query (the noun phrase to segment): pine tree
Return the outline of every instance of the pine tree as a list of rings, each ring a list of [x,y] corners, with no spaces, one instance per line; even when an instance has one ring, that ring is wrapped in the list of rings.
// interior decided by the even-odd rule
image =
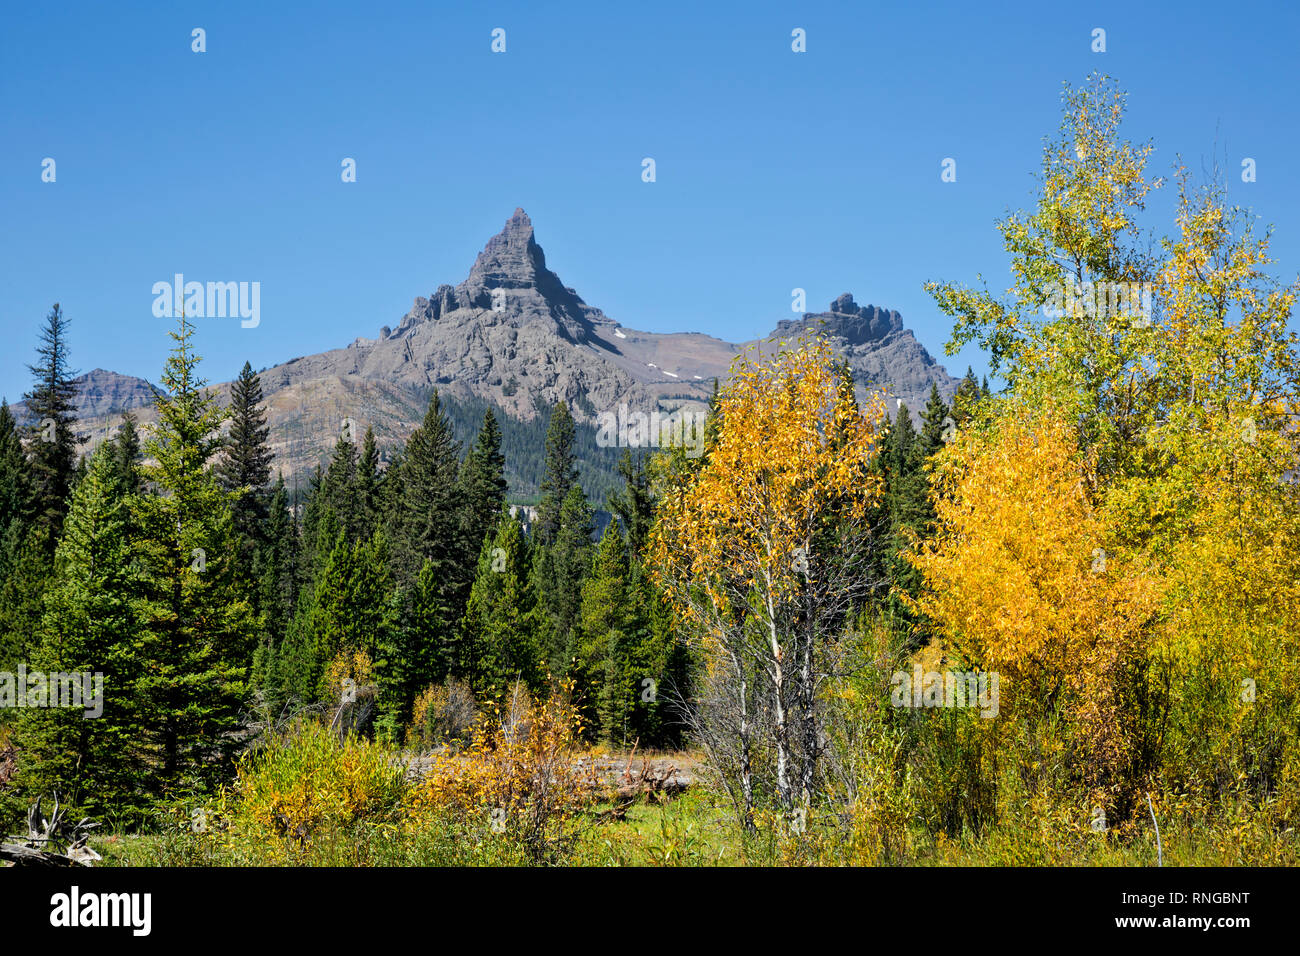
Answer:
[[[57,302],[47,316],[37,352],[40,359],[37,364],[28,366],[35,379],[35,386],[24,396],[29,416],[36,421],[30,430],[28,449],[32,519],[47,555],[52,558],[68,503],[77,468],[76,447],[82,437],[75,433],[76,371],[70,368],[67,335],[69,323]]]
[[[619,520],[628,538],[629,547],[635,556],[642,553],[653,519],[653,496],[651,490],[649,473],[641,456],[633,457],[630,450],[624,449],[617,466],[618,474],[623,478],[624,486],[619,492],[609,494],[607,504],[609,509]]]
[[[466,543],[475,548],[480,548],[485,537],[493,533],[506,501],[507,484],[504,472],[505,459],[501,451],[501,433],[493,412],[489,409],[485,413],[476,441],[461,468],[459,481],[462,504],[462,525]]]
[[[919,439],[922,456],[927,459],[941,448],[945,442],[944,434],[948,432],[949,408],[940,395],[937,384],[933,384],[922,416],[922,426]]]
[[[358,512],[357,533],[359,538],[368,538],[380,527],[380,505],[383,492],[382,485],[382,476],[379,470],[379,454],[373,429],[368,426],[364,435],[361,452],[356,465],[356,505]]]
[[[0,583],[5,580],[25,531],[29,495],[27,483],[28,470],[16,422],[6,402],[0,402]]]
[[[200,359],[191,348],[192,327],[183,314],[161,379],[166,392],[157,397],[158,420],[146,445],[145,478],[158,491],[133,499],[141,531],[140,555],[145,578],[145,626],[141,641],[145,664],[137,686],[148,724],[150,742],[157,747],[163,765],[154,781],[164,789],[210,783],[228,769],[234,745],[232,735],[245,693],[256,633],[253,611],[236,585],[231,495],[223,491],[208,466],[223,444],[218,427],[226,416],[195,372]]]
[[[267,516],[265,489],[270,480],[270,468],[273,455],[267,443],[269,434],[265,411],[261,406],[263,395],[260,379],[252,370],[250,363],[246,362],[232,386],[230,411],[231,423],[223,457],[215,470],[221,486],[234,497],[234,522],[237,533],[244,539],[254,542],[260,541],[261,524]]]
[[[112,474],[114,483],[122,495],[134,495],[141,491],[141,482],[139,465],[141,460],[141,441],[134,416],[128,412],[124,417],[116,435],[110,442]]]
[[[55,560],[55,573],[46,597],[46,607],[31,668],[42,672],[74,674],[85,683],[81,675],[91,675],[91,696],[98,686],[99,700],[81,709],[55,708],[25,711],[19,724],[18,745],[23,754],[18,786],[32,796],[58,792],[65,802],[91,814],[142,806],[147,791],[148,763],[147,737],[136,686],[144,669],[139,653],[140,621],[134,605],[139,586],[131,556],[126,500],[122,497],[112,447],[105,443],[92,458],[87,475],[75,491]],[[97,716],[87,717],[87,710],[99,710]]]
[[[536,534],[541,544],[550,545],[559,533],[562,510],[572,488],[577,485],[578,477],[574,448],[576,435],[575,423],[565,402],[557,402],[552,411],[547,433],[543,480],[540,487],[541,496],[537,509]]]
[[[540,690],[543,682],[542,655],[545,626],[537,605],[536,594],[528,579],[529,556],[521,525],[515,518],[503,518],[492,541],[486,542],[479,555],[476,575],[460,628],[464,659],[464,672],[458,675],[466,679],[480,699],[504,692],[516,680],[521,680],[535,690]]]
[[[438,395],[435,390],[422,424],[413,432],[405,446],[400,475],[400,495],[395,516],[395,566],[399,582],[406,586],[413,583],[427,560],[432,563],[442,598],[456,617],[460,616],[469,580],[471,558],[462,537],[458,503],[459,447],[453,437],[450,423],[442,411]]]
[[[569,489],[561,511],[556,535],[551,545],[539,545],[534,562],[534,588],[541,597],[550,620],[550,641],[547,651],[547,658],[552,674],[557,675],[567,672],[574,649],[575,631],[580,608],[582,583],[590,567],[593,530],[593,514],[580,485],[575,483]]]

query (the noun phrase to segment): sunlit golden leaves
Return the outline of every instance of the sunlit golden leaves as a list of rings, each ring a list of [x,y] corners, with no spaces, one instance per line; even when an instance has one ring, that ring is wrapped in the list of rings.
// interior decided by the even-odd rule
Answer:
[[[703,468],[661,488],[658,519],[649,547],[660,582],[690,581],[715,609],[726,609],[733,596],[759,588],[777,602],[807,580],[800,557],[809,558],[817,538],[831,522],[862,522],[881,492],[879,479],[870,475],[868,465],[879,441],[883,407],[876,399],[864,414],[854,400],[852,386],[836,377],[834,349],[823,336],[790,343],[770,358],[753,351],[739,358],[719,399],[720,430]],[[688,617],[693,613],[688,601],[678,605]],[[815,561],[806,574],[816,575]]]

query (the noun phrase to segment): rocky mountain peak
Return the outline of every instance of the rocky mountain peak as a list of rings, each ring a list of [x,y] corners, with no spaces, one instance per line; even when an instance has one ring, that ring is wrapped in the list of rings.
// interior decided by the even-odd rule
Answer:
[[[780,336],[793,336],[809,332],[822,331],[843,341],[847,346],[868,345],[882,342],[896,334],[905,332],[901,314],[895,310],[882,309],[873,305],[858,306],[851,293],[845,292],[831,303],[828,312],[806,314],[803,318],[784,320],[779,323],[776,334]]]
[[[535,285],[540,275],[547,272],[544,254],[536,243],[531,220],[522,208],[516,209],[501,231],[490,239],[478,256],[466,282],[478,279],[486,284],[494,283],[504,288],[517,288]]]

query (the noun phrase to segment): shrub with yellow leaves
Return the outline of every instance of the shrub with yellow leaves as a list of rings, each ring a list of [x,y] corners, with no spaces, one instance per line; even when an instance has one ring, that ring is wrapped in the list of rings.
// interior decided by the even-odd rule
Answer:
[[[1002,676],[1002,713],[1036,720],[1053,713],[1066,713],[1078,758],[1076,766],[1084,786],[1114,792],[1131,783],[1138,757],[1130,681],[1132,665],[1146,654],[1161,595],[1161,581],[1137,559],[1114,545],[1084,486],[1091,464],[1079,448],[1075,428],[1051,406],[1035,409],[1008,400],[985,426],[968,429],[939,456],[935,481],[940,532],[908,556],[925,577],[926,586],[915,605],[935,623],[943,640],[965,659]]]
[[[390,748],[347,734],[342,737],[316,720],[302,718],[281,734],[274,734],[240,759],[234,784],[222,793],[210,816],[213,829],[225,842],[263,844],[270,863],[311,841],[318,833],[347,827],[358,822],[384,819],[396,812],[403,790],[403,771]]]
[[[567,828],[578,812],[595,798],[597,779],[582,745],[582,719],[571,698],[572,682],[564,682],[546,699],[533,699],[520,682],[502,699],[491,703],[482,715],[467,747],[462,752],[438,754],[421,783],[410,790],[406,805],[410,816],[450,812],[468,821],[480,820],[487,831],[521,839],[532,858],[542,861],[568,842]]]

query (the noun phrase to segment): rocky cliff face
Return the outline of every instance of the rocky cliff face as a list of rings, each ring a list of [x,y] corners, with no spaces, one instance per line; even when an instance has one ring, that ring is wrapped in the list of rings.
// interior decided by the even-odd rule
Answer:
[[[560,399],[569,403],[578,422],[591,423],[598,414],[626,402],[632,410],[667,411],[708,400],[714,377],[725,378],[733,358],[745,347],[776,348],[771,338],[738,345],[698,333],[659,334],[630,330],[586,303],[550,269],[526,212],[517,208],[500,233],[486,243],[464,281],[416,298],[411,309],[392,326],[381,326],[374,338],[359,338],[347,347],[291,360],[261,372],[277,466],[290,475],[329,456],[344,417],[374,428],[381,444],[403,442],[420,420],[429,390],[475,407],[487,402],[518,421],[534,421]],[[847,293],[834,301],[829,311],[780,322],[772,336],[785,340],[824,330],[847,357],[863,393],[879,387],[919,412],[933,382],[948,399],[958,384],[918,343],[897,312],[857,304]],[[138,408],[141,421],[151,420],[152,385],[96,369],[83,382],[81,405],[87,431],[100,432],[125,410]]]
[[[868,391],[881,390],[890,398],[889,411],[893,415],[896,399],[902,399],[916,419],[924,406],[933,383],[946,401],[950,401],[960,382],[938,364],[903,324],[900,313],[871,305],[859,306],[848,292],[833,301],[828,312],[805,315],[802,319],[781,321],[773,334],[777,339],[794,338],[820,331],[826,334],[845,356],[854,372],[860,401]]]
[[[86,419],[96,419],[126,412],[150,407],[158,390],[154,385],[143,379],[97,368],[74,379],[77,389],[77,405],[79,417]],[[11,408],[18,421],[27,421],[28,414],[25,402],[18,402]]]

